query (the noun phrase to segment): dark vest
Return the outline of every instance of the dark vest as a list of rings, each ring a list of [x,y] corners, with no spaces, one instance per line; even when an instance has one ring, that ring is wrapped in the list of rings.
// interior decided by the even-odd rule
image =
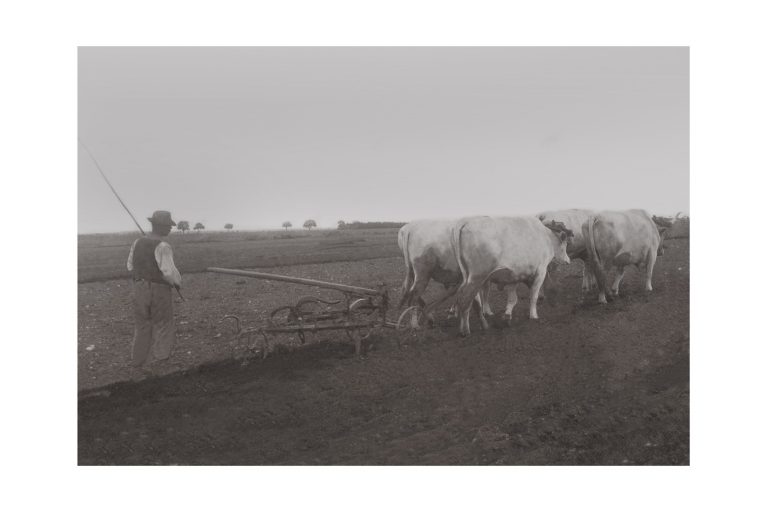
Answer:
[[[162,240],[146,237],[138,239],[134,248],[133,259],[133,276],[135,280],[143,279],[149,281],[165,284],[169,284],[164,279],[155,258],[155,249]]]

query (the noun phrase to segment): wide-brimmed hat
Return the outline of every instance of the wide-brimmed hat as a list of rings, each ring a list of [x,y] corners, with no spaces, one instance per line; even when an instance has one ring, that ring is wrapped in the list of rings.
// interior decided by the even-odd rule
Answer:
[[[148,217],[149,221],[154,224],[175,226],[177,224],[171,219],[171,215],[169,211],[164,211],[160,210],[153,213],[152,217]]]

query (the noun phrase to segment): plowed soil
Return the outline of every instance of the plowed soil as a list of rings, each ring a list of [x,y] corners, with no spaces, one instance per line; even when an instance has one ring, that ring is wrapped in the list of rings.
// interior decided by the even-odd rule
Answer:
[[[342,332],[310,336],[305,346],[286,336],[264,362],[243,341],[233,341],[227,324],[220,322],[225,313],[235,313],[253,325],[273,308],[316,290],[217,274],[185,274],[184,292],[188,302],[175,304],[179,337],[171,362],[151,369],[151,375],[126,369],[132,330],[129,281],[125,278],[79,284],[79,461],[81,465],[150,464],[550,464],[689,464],[689,251],[687,238],[668,241],[666,254],[658,260],[652,293],[644,294],[639,271],[628,270],[620,297],[605,307],[597,305],[595,295],[580,303],[581,262],[561,267],[553,274],[559,289],[539,305],[539,321],[527,319],[527,290],[523,285],[511,327],[496,318],[486,333],[474,319],[470,338],[459,338],[456,320],[441,315],[436,328],[412,333],[385,330],[372,337],[372,345],[363,358],[357,358]],[[370,287],[380,280],[387,284],[396,304],[404,271],[401,257],[382,258],[274,267],[270,272]],[[493,310],[503,312],[505,294],[492,291]],[[438,294],[440,288],[431,284],[430,294]]]

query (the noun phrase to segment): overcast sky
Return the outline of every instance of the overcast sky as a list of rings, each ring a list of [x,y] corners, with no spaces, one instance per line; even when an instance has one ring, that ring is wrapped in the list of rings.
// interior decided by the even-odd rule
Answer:
[[[278,228],[287,219],[297,227],[311,217],[322,227],[335,227],[337,220],[403,221],[477,214],[524,214],[563,208],[623,209],[640,207],[661,215],[689,210],[689,63],[686,48],[136,48],[80,48],[79,55],[78,133],[143,226],[154,209],[169,209],[177,221],[203,222],[208,229],[220,229],[230,221],[239,229]],[[134,225],[82,150],[78,162],[78,232],[133,231]]]

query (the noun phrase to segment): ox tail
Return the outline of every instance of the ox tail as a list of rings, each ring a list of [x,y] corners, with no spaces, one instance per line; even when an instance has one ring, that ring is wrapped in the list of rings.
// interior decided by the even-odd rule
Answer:
[[[454,225],[451,231],[451,243],[453,250],[461,275],[461,281],[456,289],[455,301],[459,300],[458,291],[467,281],[469,277],[469,273],[468,266],[462,254],[461,246],[462,232],[467,222],[462,222]],[[456,312],[460,318],[461,313],[458,309],[458,302],[453,302],[456,308]],[[479,302],[481,317],[482,315],[482,299]]]
[[[453,228],[451,232],[451,245],[460,271],[462,276],[462,285],[468,278],[468,270],[466,262],[462,256],[461,249],[461,239],[462,231],[466,224],[463,222],[461,223],[457,223]]]
[[[586,247],[588,255],[588,263],[597,281],[599,290],[605,292],[607,289],[607,276],[596,247],[594,227],[598,220],[596,216],[589,216],[586,223],[587,229],[587,233],[583,233],[585,236]]]
[[[410,300],[410,293],[415,277],[413,267],[411,263],[409,251],[410,237],[410,230],[400,230],[398,240],[403,256],[406,269],[406,273],[402,288],[401,298],[399,304],[399,308],[402,308],[405,303]]]

